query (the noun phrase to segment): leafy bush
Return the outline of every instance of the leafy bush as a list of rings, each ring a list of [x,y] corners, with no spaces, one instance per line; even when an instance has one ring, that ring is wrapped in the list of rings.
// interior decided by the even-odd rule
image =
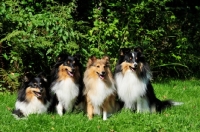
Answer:
[[[20,76],[19,73],[7,73],[4,69],[0,69],[0,79],[1,77],[3,81],[0,81],[0,92],[10,91],[11,92],[17,90],[19,86],[18,77]]]
[[[6,17],[2,17],[4,20],[3,26],[9,29],[11,28],[15,29],[10,33],[8,31],[4,38],[1,39],[1,43],[2,43],[6,50],[10,48],[10,51],[4,51],[3,55],[5,59],[9,61],[11,66],[13,66],[13,62],[17,64],[11,69],[15,71],[32,70],[36,72],[42,69],[48,69],[49,66],[55,58],[60,52],[70,52],[68,53],[73,54],[79,49],[79,45],[75,41],[82,35],[78,33],[80,32],[74,30],[74,22],[71,13],[76,7],[73,1],[66,6],[61,6],[53,2],[46,5],[45,9],[44,9],[39,12],[35,11],[40,7],[40,3],[33,3],[37,6],[35,10],[31,5],[30,2],[21,1],[13,4],[11,4],[8,2],[2,3],[6,11],[2,14]],[[10,21],[16,24],[8,28],[5,24]],[[53,3],[57,6],[52,6]],[[42,67],[38,67],[38,63],[40,66]],[[10,13],[7,12],[10,11]]]
[[[112,70],[113,70],[118,57],[119,48],[141,46],[154,73],[154,78],[161,78],[170,77],[183,78],[200,75],[199,71],[195,71],[198,67],[200,58],[197,49],[199,49],[199,23],[200,18],[199,7],[189,2],[187,7],[182,1],[167,0],[163,1],[156,0],[120,1],[89,1],[73,0],[69,1],[51,0],[14,0],[3,0],[0,3],[0,67],[4,71],[0,78],[4,82],[0,82],[1,86],[8,87],[9,85],[4,77],[12,73],[21,75],[26,72],[36,73],[43,71],[49,75],[51,68],[57,57],[60,53],[79,54],[82,56],[82,63],[84,66],[88,57],[92,55],[100,56],[107,55],[111,58]],[[16,81],[21,76],[16,76]],[[14,86],[11,90],[15,90]]]

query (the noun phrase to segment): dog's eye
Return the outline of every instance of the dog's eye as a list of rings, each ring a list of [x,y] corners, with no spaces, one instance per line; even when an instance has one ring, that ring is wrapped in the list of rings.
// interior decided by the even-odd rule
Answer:
[[[134,58],[130,57],[129,59],[132,60]]]
[[[32,87],[35,88],[36,88],[36,84],[33,84]]]
[[[98,68],[101,66],[97,65],[97,69]]]

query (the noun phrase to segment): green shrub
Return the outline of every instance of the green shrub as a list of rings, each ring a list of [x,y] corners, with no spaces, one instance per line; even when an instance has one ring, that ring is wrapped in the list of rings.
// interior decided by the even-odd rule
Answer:
[[[200,19],[199,6],[195,6],[189,1],[187,7],[180,1],[167,0],[163,1],[156,0],[120,1],[89,1],[73,0],[69,1],[51,0],[2,0],[0,4],[0,67],[5,71],[1,77],[0,87],[4,87],[10,89],[3,76],[7,76],[11,73],[17,73],[20,75],[28,71],[36,74],[42,71],[49,75],[52,66],[55,62],[57,57],[60,53],[79,54],[82,56],[82,63],[84,67],[88,57],[92,55],[100,56],[107,55],[110,57],[113,71],[119,54],[119,48],[126,47],[131,47],[141,46],[151,67],[154,72],[154,78],[164,78],[169,77],[182,78],[186,78],[200,75],[199,71],[195,71],[199,66],[200,57],[197,49],[199,49],[199,21]],[[15,78],[19,80],[19,75]],[[10,88],[15,90],[16,88]]]

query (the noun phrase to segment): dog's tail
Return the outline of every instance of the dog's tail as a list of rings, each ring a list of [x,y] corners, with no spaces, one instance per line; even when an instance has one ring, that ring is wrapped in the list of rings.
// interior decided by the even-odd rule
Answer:
[[[151,112],[160,112],[165,109],[170,107],[175,106],[181,105],[184,103],[182,102],[178,102],[171,100],[166,100],[162,101],[157,98],[154,91],[153,86],[152,86],[150,81],[148,81],[147,86],[147,91],[146,95],[149,101]]]
[[[156,108],[152,108],[150,109],[154,109],[157,111],[155,112],[160,112],[165,109],[173,106],[178,106],[183,104],[183,102],[177,102],[172,100],[168,100],[160,101],[158,98],[155,105],[152,106]]]
[[[18,109],[14,109],[12,112],[12,114],[17,120],[20,119],[25,118],[25,115],[21,112],[22,111]]]

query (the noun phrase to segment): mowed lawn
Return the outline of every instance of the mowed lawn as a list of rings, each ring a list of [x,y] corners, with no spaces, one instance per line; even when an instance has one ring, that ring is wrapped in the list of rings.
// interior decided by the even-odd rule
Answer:
[[[178,81],[174,80],[168,81],[161,83],[153,83],[153,84],[157,97],[162,100],[167,99],[172,99],[176,101],[184,102],[182,106],[173,107],[164,111],[160,114],[146,114],[142,113],[140,114],[131,112],[131,111],[123,109],[119,112],[111,116],[107,121],[103,121],[101,116],[94,116],[93,120],[88,120],[85,114],[77,111],[69,114],[65,114],[64,116],[60,117],[59,115],[55,114],[30,115],[27,119],[17,120],[12,116],[11,112],[14,106],[16,99],[16,94],[13,95],[0,93],[0,132],[35,132],[33,131],[42,132],[48,132],[52,131],[63,132],[94,132],[98,131],[103,132],[163,132],[200,132],[200,80],[180,80]]]

